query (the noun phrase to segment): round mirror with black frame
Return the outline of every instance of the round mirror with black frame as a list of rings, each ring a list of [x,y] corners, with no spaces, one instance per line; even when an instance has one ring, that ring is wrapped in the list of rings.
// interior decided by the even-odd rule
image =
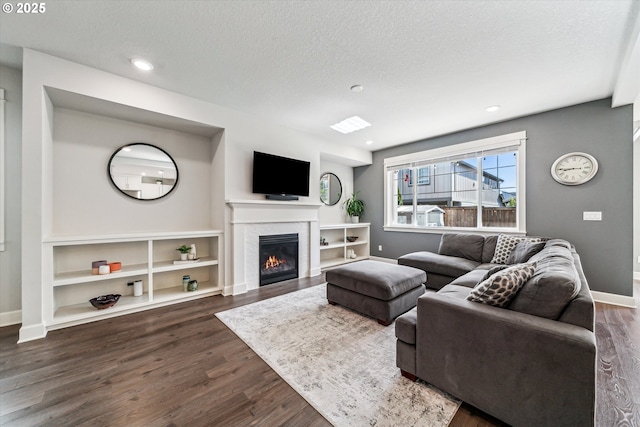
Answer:
[[[338,203],[341,198],[342,194],[342,185],[340,180],[334,173],[327,172],[322,175],[320,179],[320,198],[321,202],[328,206],[332,206]]]
[[[164,197],[171,193],[176,187],[179,175],[176,163],[167,152],[153,145],[145,143],[132,143],[119,148],[115,151],[109,160],[108,167],[108,175],[113,185],[121,192],[127,196],[139,200],[156,200]]]

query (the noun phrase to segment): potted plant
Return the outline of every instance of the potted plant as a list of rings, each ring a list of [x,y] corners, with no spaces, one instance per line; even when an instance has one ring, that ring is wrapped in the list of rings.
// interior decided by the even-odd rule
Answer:
[[[182,245],[182,246],[176,249],[176,250],[180,252],[180,259],[184,261],[187,260],[188,254],[190,252],[191,248],[190,246]]]
[[[358,223],[360,217],[364,211],[365,205],[364,201],[358,198],[357,196],[359,192],[354,192],[352,196],[345,200],[344,204],[347,214],[351,219],[352,223]]]

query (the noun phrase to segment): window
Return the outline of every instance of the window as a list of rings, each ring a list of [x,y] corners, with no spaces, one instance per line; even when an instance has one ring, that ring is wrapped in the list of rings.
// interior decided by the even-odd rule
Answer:
[[[450,229],[525,232],[524,184],[525,170],[525,151],[526,131],[385,159],[385,229],[413,230],[417,231]],[[418,185],[413,185],[415,176]]]

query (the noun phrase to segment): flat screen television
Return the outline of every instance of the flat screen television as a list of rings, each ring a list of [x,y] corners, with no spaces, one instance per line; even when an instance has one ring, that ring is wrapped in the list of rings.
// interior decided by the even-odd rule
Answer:
[[[290,200],[296,200],[298,196],[309,197],[309,186],[310,162],[254,151],[253,166],[253,193],[267,194],[267,198],[273,199]]]

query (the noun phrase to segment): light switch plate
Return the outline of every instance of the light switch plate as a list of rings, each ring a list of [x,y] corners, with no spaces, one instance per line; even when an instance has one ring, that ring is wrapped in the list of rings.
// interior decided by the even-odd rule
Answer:
[[[602,212],[598,211],[584,211],[583,214],[583,220],[586,221],[602,221]]]

